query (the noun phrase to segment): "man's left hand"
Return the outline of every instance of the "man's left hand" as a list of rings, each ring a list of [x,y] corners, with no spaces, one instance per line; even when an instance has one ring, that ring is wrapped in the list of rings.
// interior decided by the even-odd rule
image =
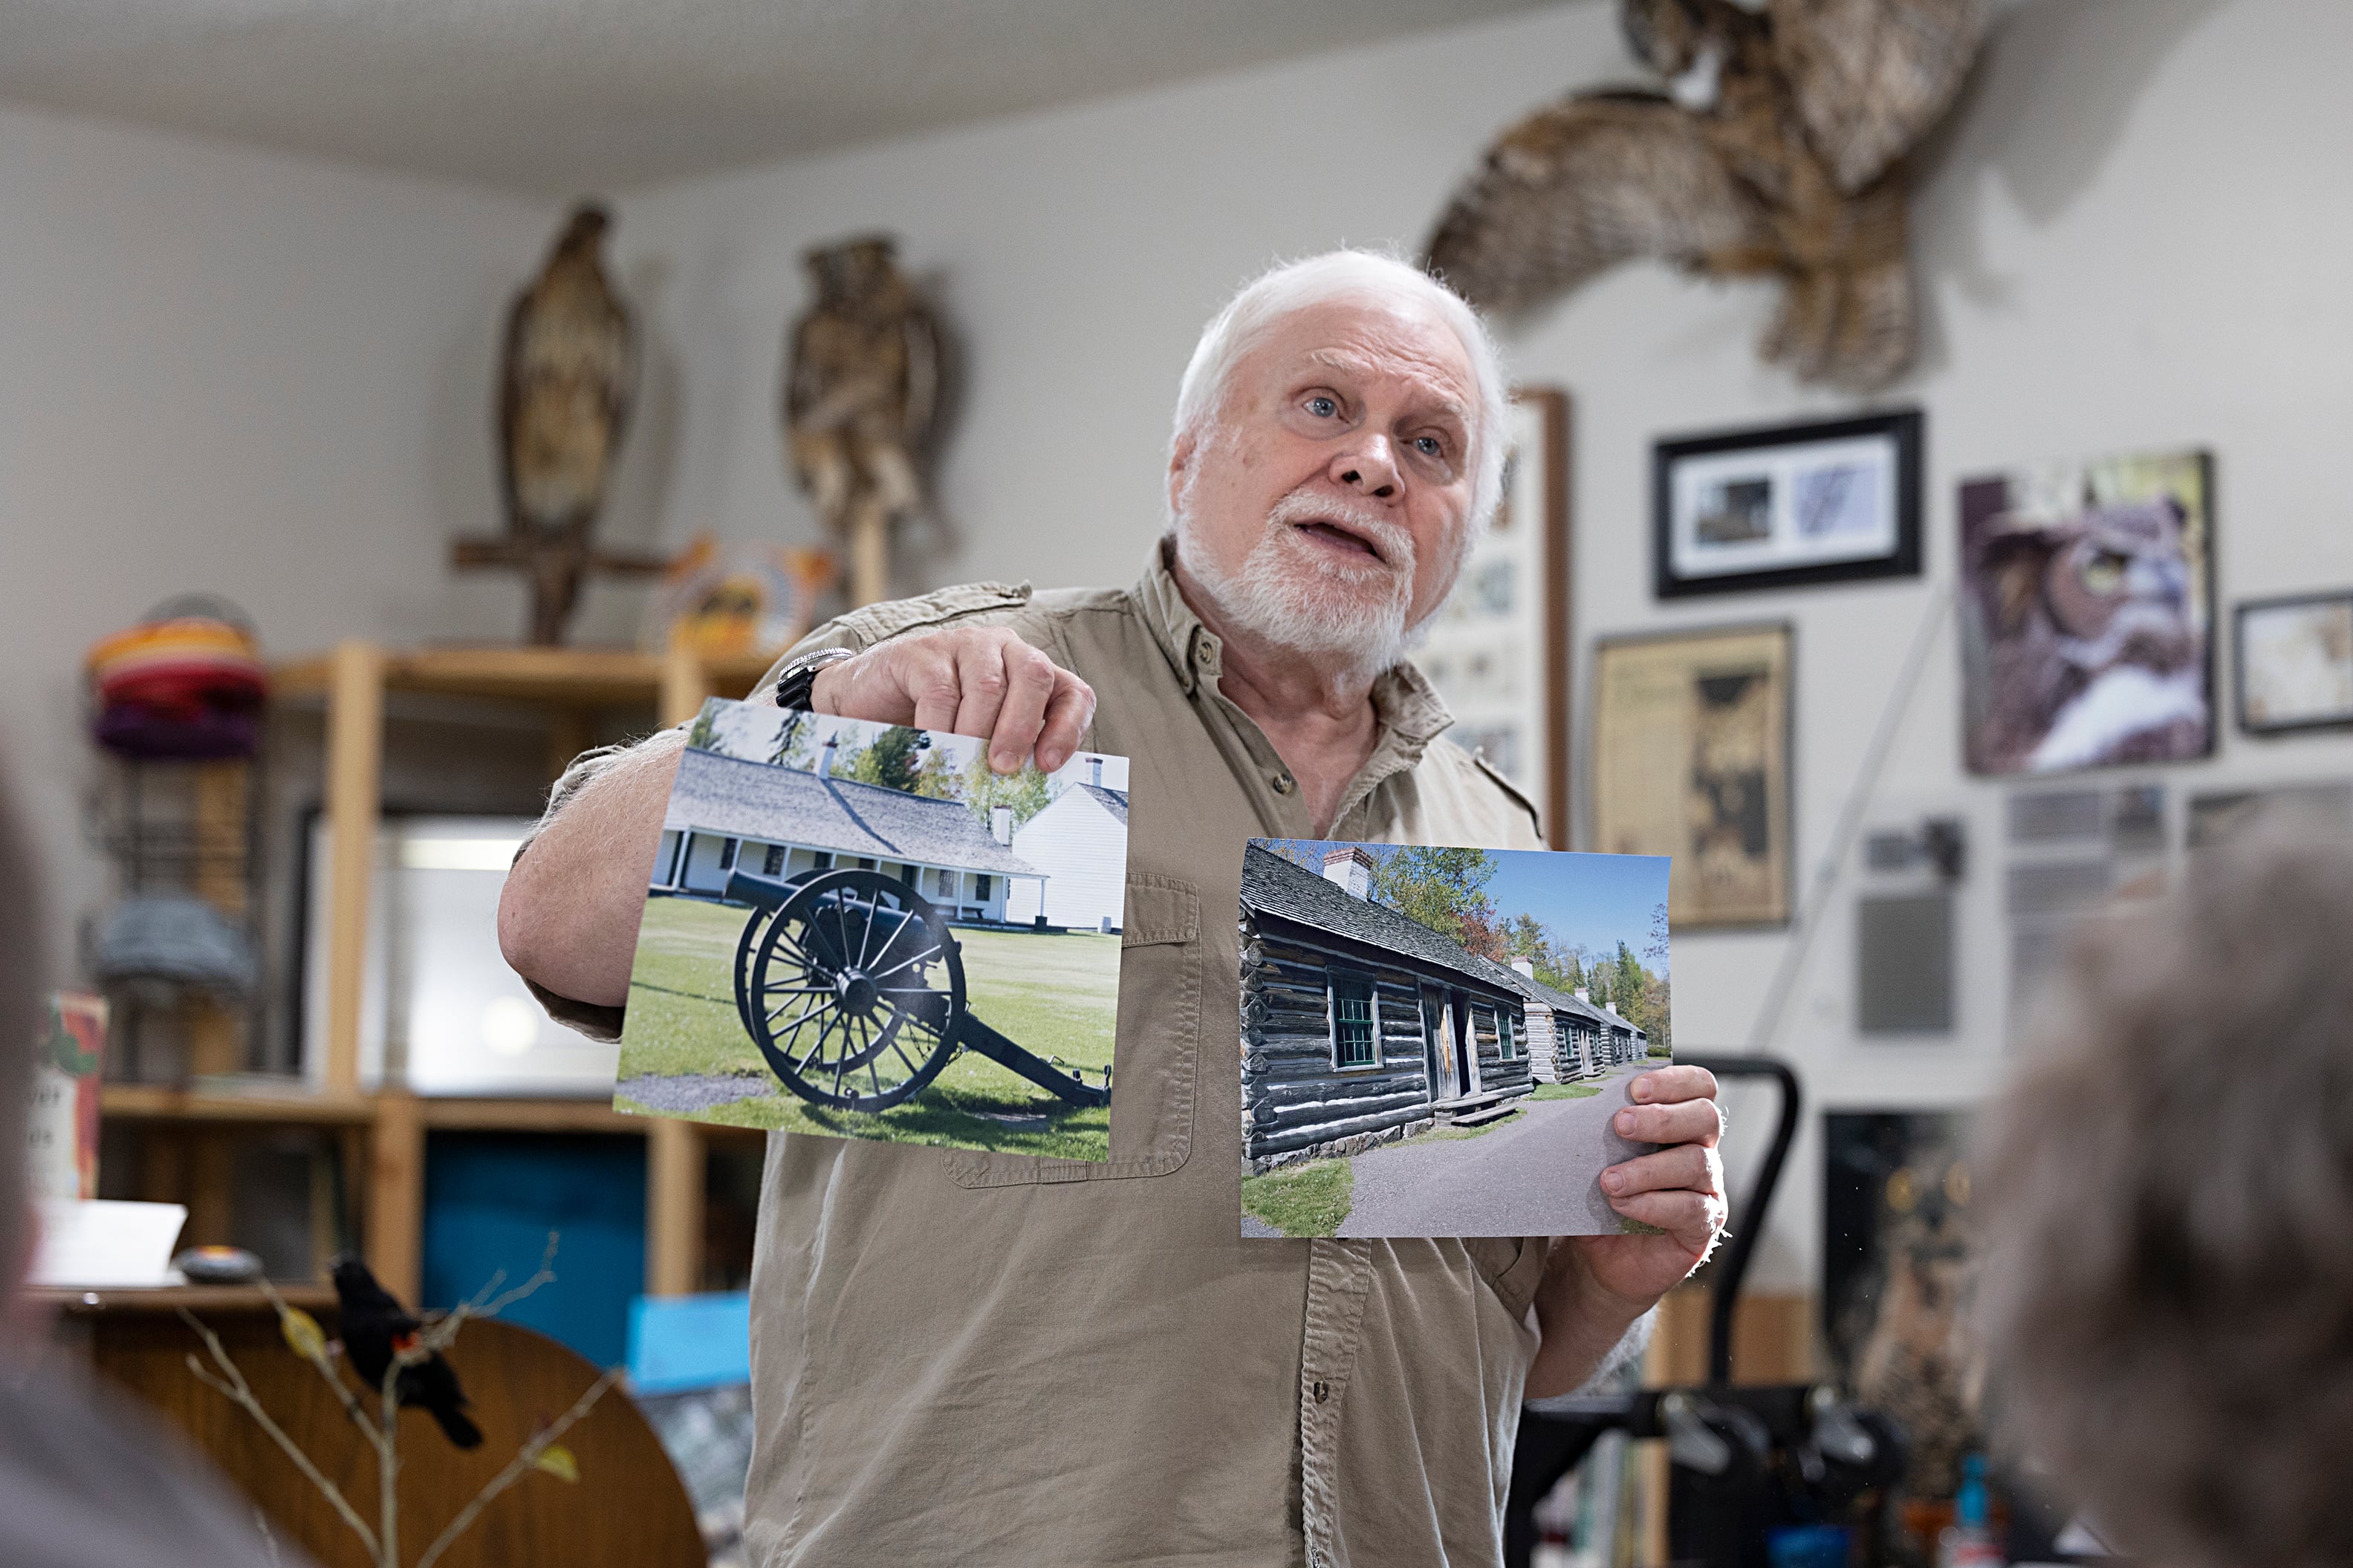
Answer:
[[[1628,1106],[1614,1114],[1611,1130],[1630,1141],[1666,1145],[1658,1151],[1609,1168],[1600,1176],[1601,1190],[1618,1214],[1659,1232],[1570,1237],[1591,1284],[1644,1310],[1706,1258],[1723,1226],[1726,1209],[1719,1147],[1724,1122],[1715,1100],[1716,1084],[1712,1074],[1698,1067],[1672,1066],[1645,1073],[1630,1081]]]

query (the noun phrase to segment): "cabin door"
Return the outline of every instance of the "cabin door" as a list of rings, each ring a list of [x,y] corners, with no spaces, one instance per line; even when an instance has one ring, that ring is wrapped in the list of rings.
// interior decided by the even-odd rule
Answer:
[[[1455,1093],[1463,1097],[1479,1092],[1476,1045],[1470,1016],[1470,1000],[1466,994],[1457,991],[1450,994],[1449,1004],[1454,1065]]]
[[[1444,993],[1427,987],[1421,993],[1421,1009],[1424,1030],[1426,1066],[1432,1101],[1442,1101],[1455,1097],[1456,1090],[1453,1085],[1454,1057]]]

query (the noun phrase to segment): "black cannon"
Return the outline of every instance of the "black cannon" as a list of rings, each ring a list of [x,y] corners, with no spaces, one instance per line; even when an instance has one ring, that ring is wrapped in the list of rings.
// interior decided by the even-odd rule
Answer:
[[[1099,1089],[1015,1044],[968,1013],[961,950],[942,911],[903,882],[866,868],[814,871],[782,880],[736,870],[726,884],[726,899],[753,907],[737,946],[733,973],[735,999],[744,1026],[779,1079],[807,1101],[837,1109],[875,1112],[906,1100],[926,1087],[962,1047],[985,1056],[1076,1107],[1108,1105],[1109,1074]]]

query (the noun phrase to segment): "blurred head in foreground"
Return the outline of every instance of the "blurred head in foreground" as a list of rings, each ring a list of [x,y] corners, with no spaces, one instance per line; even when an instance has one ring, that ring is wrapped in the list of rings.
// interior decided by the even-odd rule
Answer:
[[[33,1234],[29,1212],[29,1179],[24,1131],[37,1053],[47,1039],[40,895],[7,778],[0,773],[0,1320],[4,1320],[30,1266]],[[0,1321],[0,1345],[26,1342],[16,1326]]]
[[[2087,935],[2039,1011],[2022,1074],[1988,1117],[1978,1161],[1983,1262],[1978,1300],[1992,1405],[2003,1428],[2120,1547],[2172,1568],[2337,1568],[2353,1561],[2353,847],[2283,823],[2199,861],[2184,891]]]

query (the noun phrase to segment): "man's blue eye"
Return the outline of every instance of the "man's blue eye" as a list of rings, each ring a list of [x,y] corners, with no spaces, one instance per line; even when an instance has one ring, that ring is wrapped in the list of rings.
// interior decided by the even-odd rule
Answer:
[[[1435,437],[1424,437],[1417,439],[1416,446],[1424,455],[1435,458],[1442,455],[1442,444]]]
[[[1329,417],[1337,413],[1337,405],[1335,400],[1328,396],[1314,396],[1308,401],[1307,407],[1312,414],[1320,418]]]

